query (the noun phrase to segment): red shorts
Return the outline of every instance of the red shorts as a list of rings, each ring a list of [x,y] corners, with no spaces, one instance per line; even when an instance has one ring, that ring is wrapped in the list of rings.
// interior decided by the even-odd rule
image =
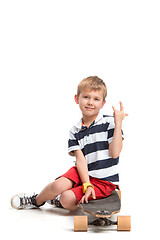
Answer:
[[[96,198],[97,199],[103,198],[109,196],[116,188],[117,190],[117,186],[107,181],[106,181],[91,177],[89,177],[91,183],[94,187]],[[83,196],[82,183],[80,178],[76,167],[71,167],[66,173],[59,177],[65,177],[73,181],[74,183],[73,188],[69,189],[73,191],[76,197],[78,203],[80,201]],[[89,200],[92,200],[92,197],[90,197]]]

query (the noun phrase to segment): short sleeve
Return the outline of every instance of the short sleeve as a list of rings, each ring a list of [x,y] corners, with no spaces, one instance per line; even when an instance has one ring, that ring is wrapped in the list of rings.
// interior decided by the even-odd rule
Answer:
[[[71,129],[69,133],[68,147],[68,151],[69,155],[74,156],[75,156],[74,152],[75,150],[79,150],[80,148],[78,141],[75,136],[73,132],[72,131]]]
[[[115,129],[114,116],[110,121],[108,128],[108,135],[107,139],[109,144],[112,142],[113,138],[114,130]],[[123,129],[122,131],[121,129],[122,135],[123,140],[124,138]]]

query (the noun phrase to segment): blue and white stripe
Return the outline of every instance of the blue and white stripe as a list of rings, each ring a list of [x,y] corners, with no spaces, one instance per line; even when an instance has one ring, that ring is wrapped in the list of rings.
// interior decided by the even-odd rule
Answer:
[[[74,150],[81,149],[86,159],[88,167],[89,175],[93,177],[111,182],[117,185],[119,184],[119,179],[118,168],[119,158],[113,159],[109,154],[109,144],[111,143],[113,136],[115,125],[113,116],[103,115],[100,112],[95,121],[91,124],[89,128],[82,126],[82,118],[70,131],[68,145],[68,151],[70,155],[74,156]],[[123,136],[123,131],[122,134]]]

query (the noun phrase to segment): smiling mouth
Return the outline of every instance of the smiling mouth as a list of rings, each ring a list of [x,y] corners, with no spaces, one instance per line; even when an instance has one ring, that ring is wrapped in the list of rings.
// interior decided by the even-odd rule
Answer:
[[[94,110],[94,108],[86,107],[84,107],[88,110]]]

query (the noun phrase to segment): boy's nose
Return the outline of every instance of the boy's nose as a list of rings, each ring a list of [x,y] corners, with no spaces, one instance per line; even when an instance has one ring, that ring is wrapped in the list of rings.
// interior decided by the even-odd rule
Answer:
[[[93,103],[92,99],[89,99],[88,102],[89,105],[92,105]]]

